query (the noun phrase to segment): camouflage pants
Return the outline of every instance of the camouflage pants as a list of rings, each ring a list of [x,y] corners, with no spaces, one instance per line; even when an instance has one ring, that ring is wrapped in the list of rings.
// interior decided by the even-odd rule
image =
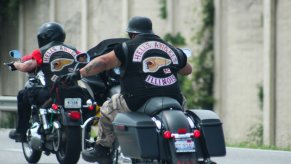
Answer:
[[[111,147],[115,139],[115,135],[113,131],[113,127],[112,122],[117,114],[118,113],[126,112],[130,112],[130,111],[123,97],[123,95],[119,94],[115,94],[117,95],[113,95],[111,99],[106,101],[102,106],[101,111],[101,116],[98,124],[98,128],[97,139],[96,143],[106,147]]]

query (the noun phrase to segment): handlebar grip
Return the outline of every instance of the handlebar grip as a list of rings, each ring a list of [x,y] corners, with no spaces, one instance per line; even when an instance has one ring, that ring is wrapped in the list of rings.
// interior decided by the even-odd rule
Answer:
[[[14,65],[14,61],[7,63],[2,63],[7,66],[8,66],[8,67],[10,71],[14,71],[17,70],[15,66]]]

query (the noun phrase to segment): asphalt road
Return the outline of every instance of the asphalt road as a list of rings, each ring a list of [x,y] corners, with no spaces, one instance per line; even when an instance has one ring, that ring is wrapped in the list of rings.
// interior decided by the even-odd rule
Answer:
[[[265,150],[251,149],[229,148],[227,148],[227,155],[224,157],[213,158],[213,160],[219,164],[291,164],[291,152],[283,151],[275,151]],[[23,164],[27,163],[22,153],[21,144],[16,143],[12,140],[8,138],[9,129],[0,129],[0,164]],[[48,156],[43,154],[38,164],[58,164],[56,157],[52,154]],[[78,164],[89,164],[81,158],[80,158]]]
[[[21,143],[17,143],[13,140],[11,140],[8,136],[10,129],[0,129],[0,164],[26,164],[27,162],[22,152],[22,148]],[[58,162],[55,155],[53,154],[52,154],[48,156],[44,154],[42,154],[42,156],[39,162],[39,164],[58,164]],[[88,164],[88,162],[84,161],[81,156],[78,164]]]

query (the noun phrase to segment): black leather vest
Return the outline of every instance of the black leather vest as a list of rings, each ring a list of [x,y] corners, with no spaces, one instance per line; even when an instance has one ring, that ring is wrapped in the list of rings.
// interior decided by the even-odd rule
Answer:
[[[133,110],[144,103],[143,101],[150,97],[157,96],[167,96],[172,97],[177,99],[181,99],[181,95],[178,81],[177,77],[177,73],[180,67],[182,62],[178,56],[179,54],[176,48],[168,44],[161,39],[155,35],[139,35],[135,38],[125,43],[127,47],[126,58],[126,62],[122,65],[121,69],[122,73],[121,78],[121,88],[130,109]]]
[[[42,56],[43,63],[41,67],[42,70],[45,76],[46,84],[46,86],[50,85],[52,81],[56,79],[56,77],[72,72],[76,64],[75,59],[74,61],[76,54],[77,56],[77,51],[76,49],[59,42],[51,42],[45,46],[40,49]]]

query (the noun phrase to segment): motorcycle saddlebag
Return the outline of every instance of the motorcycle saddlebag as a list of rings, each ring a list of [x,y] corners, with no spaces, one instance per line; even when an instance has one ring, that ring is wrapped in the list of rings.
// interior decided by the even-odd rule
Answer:
[[[158,157],[159,153],[158,152],[158,136],[156,130],[156,126],[149,116],[143,113],[135,112],[130,112],[126,113],[118,113],[113,122],[114,131],[116,135],[123,154],[128,157],[137,159],[146,158],[153,158]]]
[[[196,126],[200,127],[201,132],[202,136],[202,141],[200,146],[207,150],[210,156],[224,156],[226,153],[225,143],[223,131],[222,126],[222,124],[217,114],[212,111],[208,110],[196,109],[189,109],[191,110],[187,110],[187,112],[193,119],[196,125]]]

